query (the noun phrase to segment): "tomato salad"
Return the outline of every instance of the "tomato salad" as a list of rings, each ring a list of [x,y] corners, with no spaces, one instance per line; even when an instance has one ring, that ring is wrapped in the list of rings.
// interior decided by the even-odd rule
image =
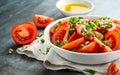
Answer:
[[[98,53],[109,52],[113,51],[118,50],[120,49],[120,26],[118,21],[110,18],[108,17],[101,17],[98,19],[92,19],[81,17],[71,17],[70,19],[66,20],[60,21],[56,24],[50,28],[50,34],[51,42],[55,45],[64,49],[65,50],[73,51],[83,53]]]

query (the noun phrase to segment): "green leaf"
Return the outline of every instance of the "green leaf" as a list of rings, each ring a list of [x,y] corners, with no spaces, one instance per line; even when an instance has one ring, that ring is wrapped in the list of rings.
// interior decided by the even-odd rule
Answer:
[[[60,43],[59,39],[58,41],[57,39],[54,44],[57,45],[61,44]]]
[[[40,40],[42,44],[46,41],[43,39]]]
[[[48,46],[46,49],[46,53],[48,53],[50,51],[51,47],[52,46]]]
[[[8,51],[9,55],[10,54],[14,53],[14,51],[11,47]]]
[[[97,72],[93,70],[89,70],[87,71],[91,74],[89,75],[95,75],[95,72]]]
[[[40,37],[44,34],[41,32],[40,32],[38,33],[38,37]]]

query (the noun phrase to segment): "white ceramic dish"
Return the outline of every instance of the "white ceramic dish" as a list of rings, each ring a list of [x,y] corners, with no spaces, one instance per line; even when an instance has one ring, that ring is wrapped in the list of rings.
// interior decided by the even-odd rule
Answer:
[[[69,19],[71,17],[65,17],[67,18],[63,18],[55,21],[48,25],[45,30],[44,33],[46,41],[47,42],[52,46],[52,49],[62,57],[72,62],[83,64],[101,64],[110,62],[119,58],[120,56],[120,50],[110,52],[104,53],[80,53],[69,51],[63,49],[58,47],[51,43],[50,38],[49,32],[50,28],[58,22],[65,19]],[[101,16],[84,16],[82,17],[93,19],[97,19]]]
[[[68,16],[80,15],[84,15],[88,13],[93,10],[94,6],[94,4],[89,0],[59,0],[56,4],[56,6],[60,11],[63,15]],[[66,4],[70,4],[68,3],[80,3],[88,5],[90,8],[88,11],[82,12],[77,12],[79,13],[75,12],[67,12],[62,10],[61,7]]]

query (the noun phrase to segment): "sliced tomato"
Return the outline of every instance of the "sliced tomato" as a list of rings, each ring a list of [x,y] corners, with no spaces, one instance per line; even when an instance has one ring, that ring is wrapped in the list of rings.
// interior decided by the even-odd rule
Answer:
[[[81,36],[82,36],[82,28],[85,28],[85,25],[77,25],[79,26],[75,26],[75,29],[78,35]]]
[[[68,25],[68,21],[66,20],[62,21],[61,22],[60,20],[61,24],[58,23],[54,25],[50,28],[50,35],[52,36],[56,31],[58,29],[62,26],[67,26]]]
[[[112,23],[112,27],[107,29],[107,31],[111,31],[116,29],[117,25],[118,24]]]
[[[120,22],[118,20],[113,19],[112,22],[115,22],[113,23],[117,24]]]
[[[42,28],[44,28],[49,24],[55,20],[53,18],[41,15],[35,14],[33,20],[36,26]]]
[[[35,25],[33,23],[29,22],[24,22],[24,23],[16,25],[12,28],[11,35],[13,39],[17,44],[22,45],[29,44],[30,43],[36,38],[37,34],[37,29]]]
[[[110,31],[106,33],[105,36],[105,40],[108,40],[108,45],[111,49],[116,50],[120,49],[120,44],[119,46],[120,42],[120,34],[118,32],[114,31]]]
[[[77,39],[78,36],[76,32],[74,32],[70,37],[68,40],[68,42],[70,42]]]
[[[76,48],[80,46],[81,43],[82,45],[85,41],[84,37],[80,37],[82,38],[79,38],[73,41],[66,44],[61,47],[62,48],[68,50],[73,50],[71,49]]]
[[[64,25],[60,26],[62,27],[59,27],[58,31],[57,29],[56,31],[53,35],[51,39],[51,40],[54,45],[56,41],[59,41],[59,44],[66,40],[67,40],[67,36],[69,31],[69,27],[68,23]]]
[[[77,49],[76,52],[85,53],[98,53],[98,44],[95,42],[90,42],[90,43],[82,48]]]
[[[97,27],[96,31],[100,32],[104,31],[99,27],[97,25],[96,29]]]
[[[95,37],[94,36],[94,40],[98,45],[99,51],[100,53],[107,52],[111,52],[112,50],[112,49],[105,45],[99,40]]]
[[[112,62],[109,66],[107,71],[107,75],[120,75],[120,69],[118,65],[114,62]]]

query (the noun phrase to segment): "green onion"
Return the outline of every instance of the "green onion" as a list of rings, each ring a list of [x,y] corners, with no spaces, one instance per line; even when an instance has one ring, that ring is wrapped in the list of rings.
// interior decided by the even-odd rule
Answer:
[[[88,33],[87,34],[88,37],[92,37],[92,32],[90,32]]]
[[[42,44],[46,41],[43,39],[40,40]]]
[[[74,28],[70,28],[69,31],[69,33],[70,35],[74,33],[75,32]]]
[[[85,45],[87,45],[91,42],[87,41],[86,40]]]
[[[22,46],[22,48],[23,50],[27,48],[27,46]]]
[[[103,44],[107,46],[108,46],[108,42],[109,41],[105,40],[101,42],[103,43]]]
[[[77,50],[74,48],[72,49],[70,50],[74,52]]]
[[[60,46],[62,46],[66,44],[67,42],[68,41],[63,41]]]
[[[87,32],[85,28],[82,28],[82,36],[86,36],[87,34]]]
[[[8,51],[9,54],[14,53],[14,51],[11,47]]]
[[[77,18],[82,19],[84,18],[80,16]]]
[[[97,72],[93,70],[89,70],[87,71],[91,74],[89,75],[95,75],[95,72]]]
[[[86,45],[82,44],[81,43],[80,48],[82,48]]]
[[[46,54],[50,51],[51,47],[52,46],[48,46],[46,49]]]
[[[95,35],[99,40],[101,36],[101,35],[102,34],[98,33]]]
[[[63,23],[60,21],[57,23],[60,25]]]
[[[54,29],[54,33],[59,27],[59,25],[56,25]]]
[[[60,43],[59,39],[58,41],[57,39],[54,44],[57,45],[61,44]]]
[[[108,31],[106,30],[104,30],[100,33],[104,34]]]
[[[104,17],[100,17],[100,20],[110,20],[110,17],[106,17],[108,16]]]
[[[38,33],[38,37],[40,37],[44,34],[41,32],[40,32]]]

